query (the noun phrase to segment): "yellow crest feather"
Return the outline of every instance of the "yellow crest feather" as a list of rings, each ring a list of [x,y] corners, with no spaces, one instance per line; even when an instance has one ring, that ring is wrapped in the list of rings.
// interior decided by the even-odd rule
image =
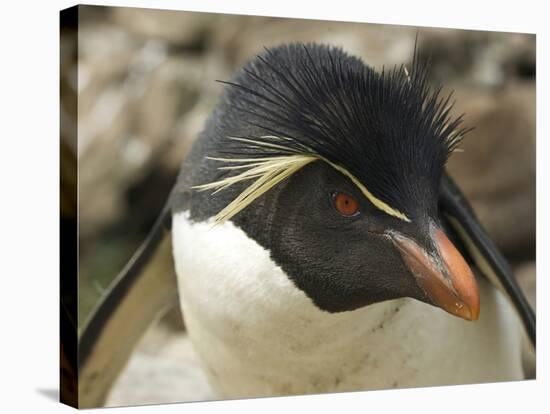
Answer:
[[[303,154],[292,151],[287,155],[257,158],[226,158],[206,157],[210,160],[238,164],[219,167],[220,170],[245,170],[239,174],[227,177],[217,181],[192,187],[200,191],[214,190],[213,194],[223,190],[236,183],[251,180],[256,180],[215,216],[215,225],[230,219],[280,182],[291,176],[306,165],[317,160],[321,160],[349,178],[375,207],[390,215],[405,221],[411,221],[406,215],[391,207],[386,203],[374,196],[358,179],[342,166],[335,164],[316,154],[308,153]],[[289,151],[284,146],[252,139],[236,137],[229,137],[230,139],[245,142],[247,145]]]

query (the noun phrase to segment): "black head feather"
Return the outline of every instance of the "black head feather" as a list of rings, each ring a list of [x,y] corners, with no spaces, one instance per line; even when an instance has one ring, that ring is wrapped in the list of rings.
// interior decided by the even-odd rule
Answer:
[[[450,119],[451,95],[442,97],[441,87],[431,88],[428,82],[428,65],[419,63],[416,53],[409,70],[404,66],[378,72],[366,65],[358,58],[347,54],[342,49],[314,44],[292,44],[269,49],[245,66],[233,82],[226,82],[230,87],[225,96],[226,107],[231,113],[225,115],[233,121],[223,124],[223,135],[264,141],[269,144],[276,144],[277,148],[254,145],[248,142],[229,140],[220,152],[223,157],[262,157],[312,152],[348,170],[375,196],[387,204],[413,218],[421,212],[435,213],[439,184],[447,158],[467,131],[459,128],[462,117]]]

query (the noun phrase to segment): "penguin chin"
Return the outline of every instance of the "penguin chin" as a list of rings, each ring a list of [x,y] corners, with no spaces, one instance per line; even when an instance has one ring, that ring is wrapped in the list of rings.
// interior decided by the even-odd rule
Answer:
[[[337,313],[354,311],[360,309],[372,307],[374,305],[398,299],[402,299],[406,298],[402,294],[386,292],[384,293],[359,292],[354,294],[342,295],[338,297],[333,297],[333,295],[324,294],[322,295],[317,294],[313,295],[308,294],[308,292],[304,292],[312,301],[319,310],[330,313]],[[421,298],[407,297],[410,299],[416,299],[426,303],[431,304],[425,296]]]

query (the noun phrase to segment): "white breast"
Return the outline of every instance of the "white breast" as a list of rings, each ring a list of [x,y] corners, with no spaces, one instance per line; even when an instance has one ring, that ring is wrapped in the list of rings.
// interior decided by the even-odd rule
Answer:
[[[467,322],[433,307],[411,299],[392,300],[353,311],[333,314],[318,309],[307,296],[292,283],[282,270],[270,258],[269,253],[230,222],[215,226],[210,223],[192,223],[186,213],[178,213],[173,220],[173,248],[182,310],[190,337],[203,362],[210,381],[221,397],[267,396],[402,387],[457,384],[521,379],[521,337],[517,318],[501,294],[484,281],[480,281],[481,313],[478,322]]]

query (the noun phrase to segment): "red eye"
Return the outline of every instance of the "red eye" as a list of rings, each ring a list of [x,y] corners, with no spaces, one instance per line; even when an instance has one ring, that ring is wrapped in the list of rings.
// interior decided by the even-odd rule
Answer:
[[[348,194],[341,192],[334,192],[333,197],[334,205],[337,211],[342,215],[347,217],[356,215],[359,211],[359,205],[356,199],[352,196]]]

